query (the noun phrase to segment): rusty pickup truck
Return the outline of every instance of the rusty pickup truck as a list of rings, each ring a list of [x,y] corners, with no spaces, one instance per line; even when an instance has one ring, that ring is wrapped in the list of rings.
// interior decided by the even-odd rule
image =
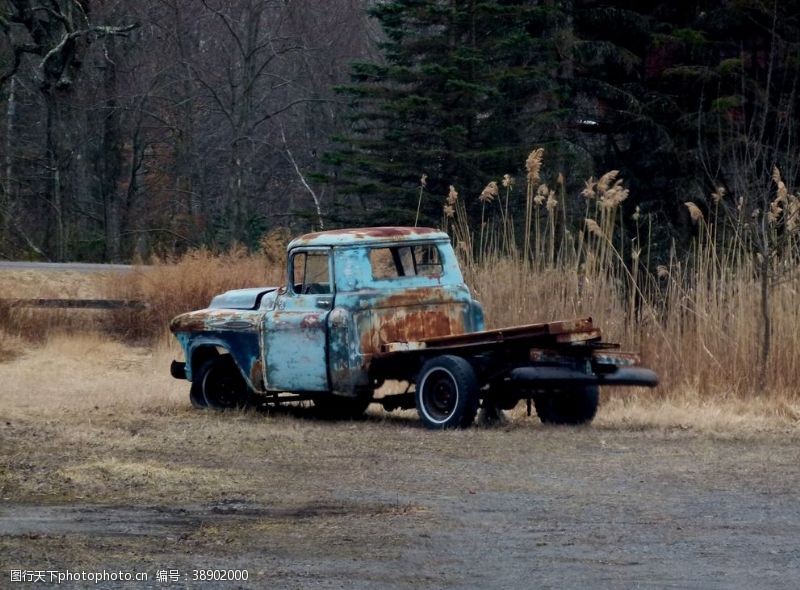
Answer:
[[[636,355],[616,351],[616,345],[602,342],[600,332],[588,318],[485,330],[483,308],[466,286],[448,234],[427,228],[377,227],[312,233],[293,240],[288,246],[287,285],[230,291],[214,297],[208,308],[176,316],[169,326],[182,346],[185,362],[173,361],[171,375],[191,381],[190,400],[195,407],[239,408],[255,401],[274,404],[310,400],[321,413],[343,418],[361,415],[370,403],[381,403],[387,410],[415,408],[425,426],[434,429],[466,427],[472,424],[480,407],[495,416],[525,400],[530,414],[532,403],[544,423],[581,424],[591,421],[597,410],[600,385],[656,386],[657,374],[641,366]],[[375,397],[376,391],[388,380],[407,384],[405,392]]]

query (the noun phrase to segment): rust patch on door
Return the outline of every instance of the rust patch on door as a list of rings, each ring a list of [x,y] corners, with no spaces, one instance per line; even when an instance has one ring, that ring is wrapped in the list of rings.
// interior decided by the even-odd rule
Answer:
[[[382,345],[389,343],[417,341],[432,337],[464,333],[463,313],[458,309],[454,309],[452,314],[442,309],[421,309],[414,310],[381,310],[374,313],[369,324],[369,329],[360,335],[361,352],[367,354],[380,353]]]

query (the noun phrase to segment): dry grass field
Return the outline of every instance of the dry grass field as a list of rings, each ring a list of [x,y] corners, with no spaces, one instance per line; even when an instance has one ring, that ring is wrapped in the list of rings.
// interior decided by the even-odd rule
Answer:
[[[108,588],[159,587],[325,588],[526,587],[558,588],[589,585],[610,588],[644,585],[687,588],[784,587],[800,573],[798,493],[800,428],[791,416],[754,410],[754,405],[736,401],[711,404],[685,396],[638,402],[636,394],[606,398],[595,423],[581,429],[545,427],[519,410],[505,426],[440,433],[423,430],[412,411],[392,415],[373,408],[362,422],[317,421],[306,411],[214,413],[190,408],[186,384],[171,379],[165,369],[176,350],[167,345],[135,347],[93,333],[52,336],[45,344],[27,345],[21,357],[0,364],[0,525],[0,568],[6,584],[10,569],[139,571],[150,573],[150,584],[106,584]],[[188,576],[197,568],[248,569],[250,580],[234,584],[182,581],[169,586],[154,583],[156,570],[177,569]]]

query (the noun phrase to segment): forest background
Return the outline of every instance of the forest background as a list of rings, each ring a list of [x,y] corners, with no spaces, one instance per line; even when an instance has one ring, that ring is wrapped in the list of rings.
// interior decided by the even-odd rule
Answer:
[[[142,0],[1,0],[0,19],[0,259],[127,261],[204,245],[223,249],[236,242],[253,248],[268,230],[283,226],[293,232],[358,224],[439,225],[450,184],[462,195],[471,225],[481,223],[481,189],[506,175],[523,180],[525,158],[534,147],[545,147],[550,186],[560,177],[568,196],[579,195],[587,178],[617,169],[631,191],[620,219],[632,236],[634,212],[651,220],[650,249],[665,260],[675,237],[681,246],[698,231],[684,202],[693,201],[704,213],[724,207],[751,215],[768,209],[778,190],[770,178],[776,165],[786,186],[793,186],[798,174],[796,110],[800,29],[798,3],[745,0],[718,2],[638,2],[479,0]],[[524,188],[509,199],[510,217],[521,227],[526,218]],[[562,224],[581,225],[581,201],[569,198]]]

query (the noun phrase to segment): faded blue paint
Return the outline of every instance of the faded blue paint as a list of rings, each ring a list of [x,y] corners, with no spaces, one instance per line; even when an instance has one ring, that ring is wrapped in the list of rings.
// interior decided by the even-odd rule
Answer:
[[[367,367],[362,366],[362,358],[360,352],[359,341],[353,336],[357,335],[353,314],[343,307],[337,307],[329,313],[328,323],[329,327],[328,340],[328,359],[331,390],[339,395],[352,395],[361,387],[369,386],[369,377]],[[338,297],[337,304],[342,300],[343,296]]]
[[[486,329],[484,311],[482,304],[478,301],[470,297],[470,309],[468,313],[468,323],[465,333],[484,331]]]
[[[408,245],[408,238],[400,241],[380,241],[335,249],[335,279],[338,292],[352,292],[374,290],[376,296],[401,289],[407,289],[453,285],[463,286],[464,282],[457,259],[446,234],[438,232],[429,239],[416,237],[413,245],[436,245],[442,258],[443,270],[441,276],[435,277],[420,275],[395,278],[374,279],[369,256],[369,249]],[[365,298],[364,305],[369,305],[369,301]]]
[[[266,389],[272,391],[324,392],[330,389],[328,376],[327,349],[328,316],[334,300],[333,271],[332,248],[307,247],[290,250],[287,265],[287,277],[294,277],[292,266],[293,255],[305,253],[327,256],[327,284],[315,283],[315,287],[326,292],[318,293],[295,293],[293,284],[281,290],[276,299],[274,309],[263,314],[261,331],[263,347],[262,352]]]
[[[329,251],[329,276],[333,278],[329,293],[295,293],[292,284],[278,290],[250,289],[226,293],[214,299],[214,308],[185,314],[174,319],[171,326],[184,350],[187,361],[187,378],[191,379],[192,354],[202,346],[215,346],[229,351],[250,386],[258,391],[331,392],[341,395],[353,395],[372,387],[370,368],[372,358],[387,343],[417,341],[425,338],[484,330],[483,310],[464,283],[457,259],[447,234],[427,228],[366,228],[309,234],[295,240],[289,245],[288,276],[292,278],[291,256],[304,251]],[[416,275],[374,279],[369,249],[410,246],[431,246],[437,249],[443,270],[435,275]],[[260,301],[259,309],[251,309]]]
[[[262,390],[260,360],[260,351],[258,334],[253,332],[240,332],[211,331],[185,339],[186,359],[194,358],[195,352],[204,347],[214,347],[225,350],[232,356],[249,386],[256,391]],[[186,362],[187,380],[192,380],[192,373],[195,368],[193,363]]]

